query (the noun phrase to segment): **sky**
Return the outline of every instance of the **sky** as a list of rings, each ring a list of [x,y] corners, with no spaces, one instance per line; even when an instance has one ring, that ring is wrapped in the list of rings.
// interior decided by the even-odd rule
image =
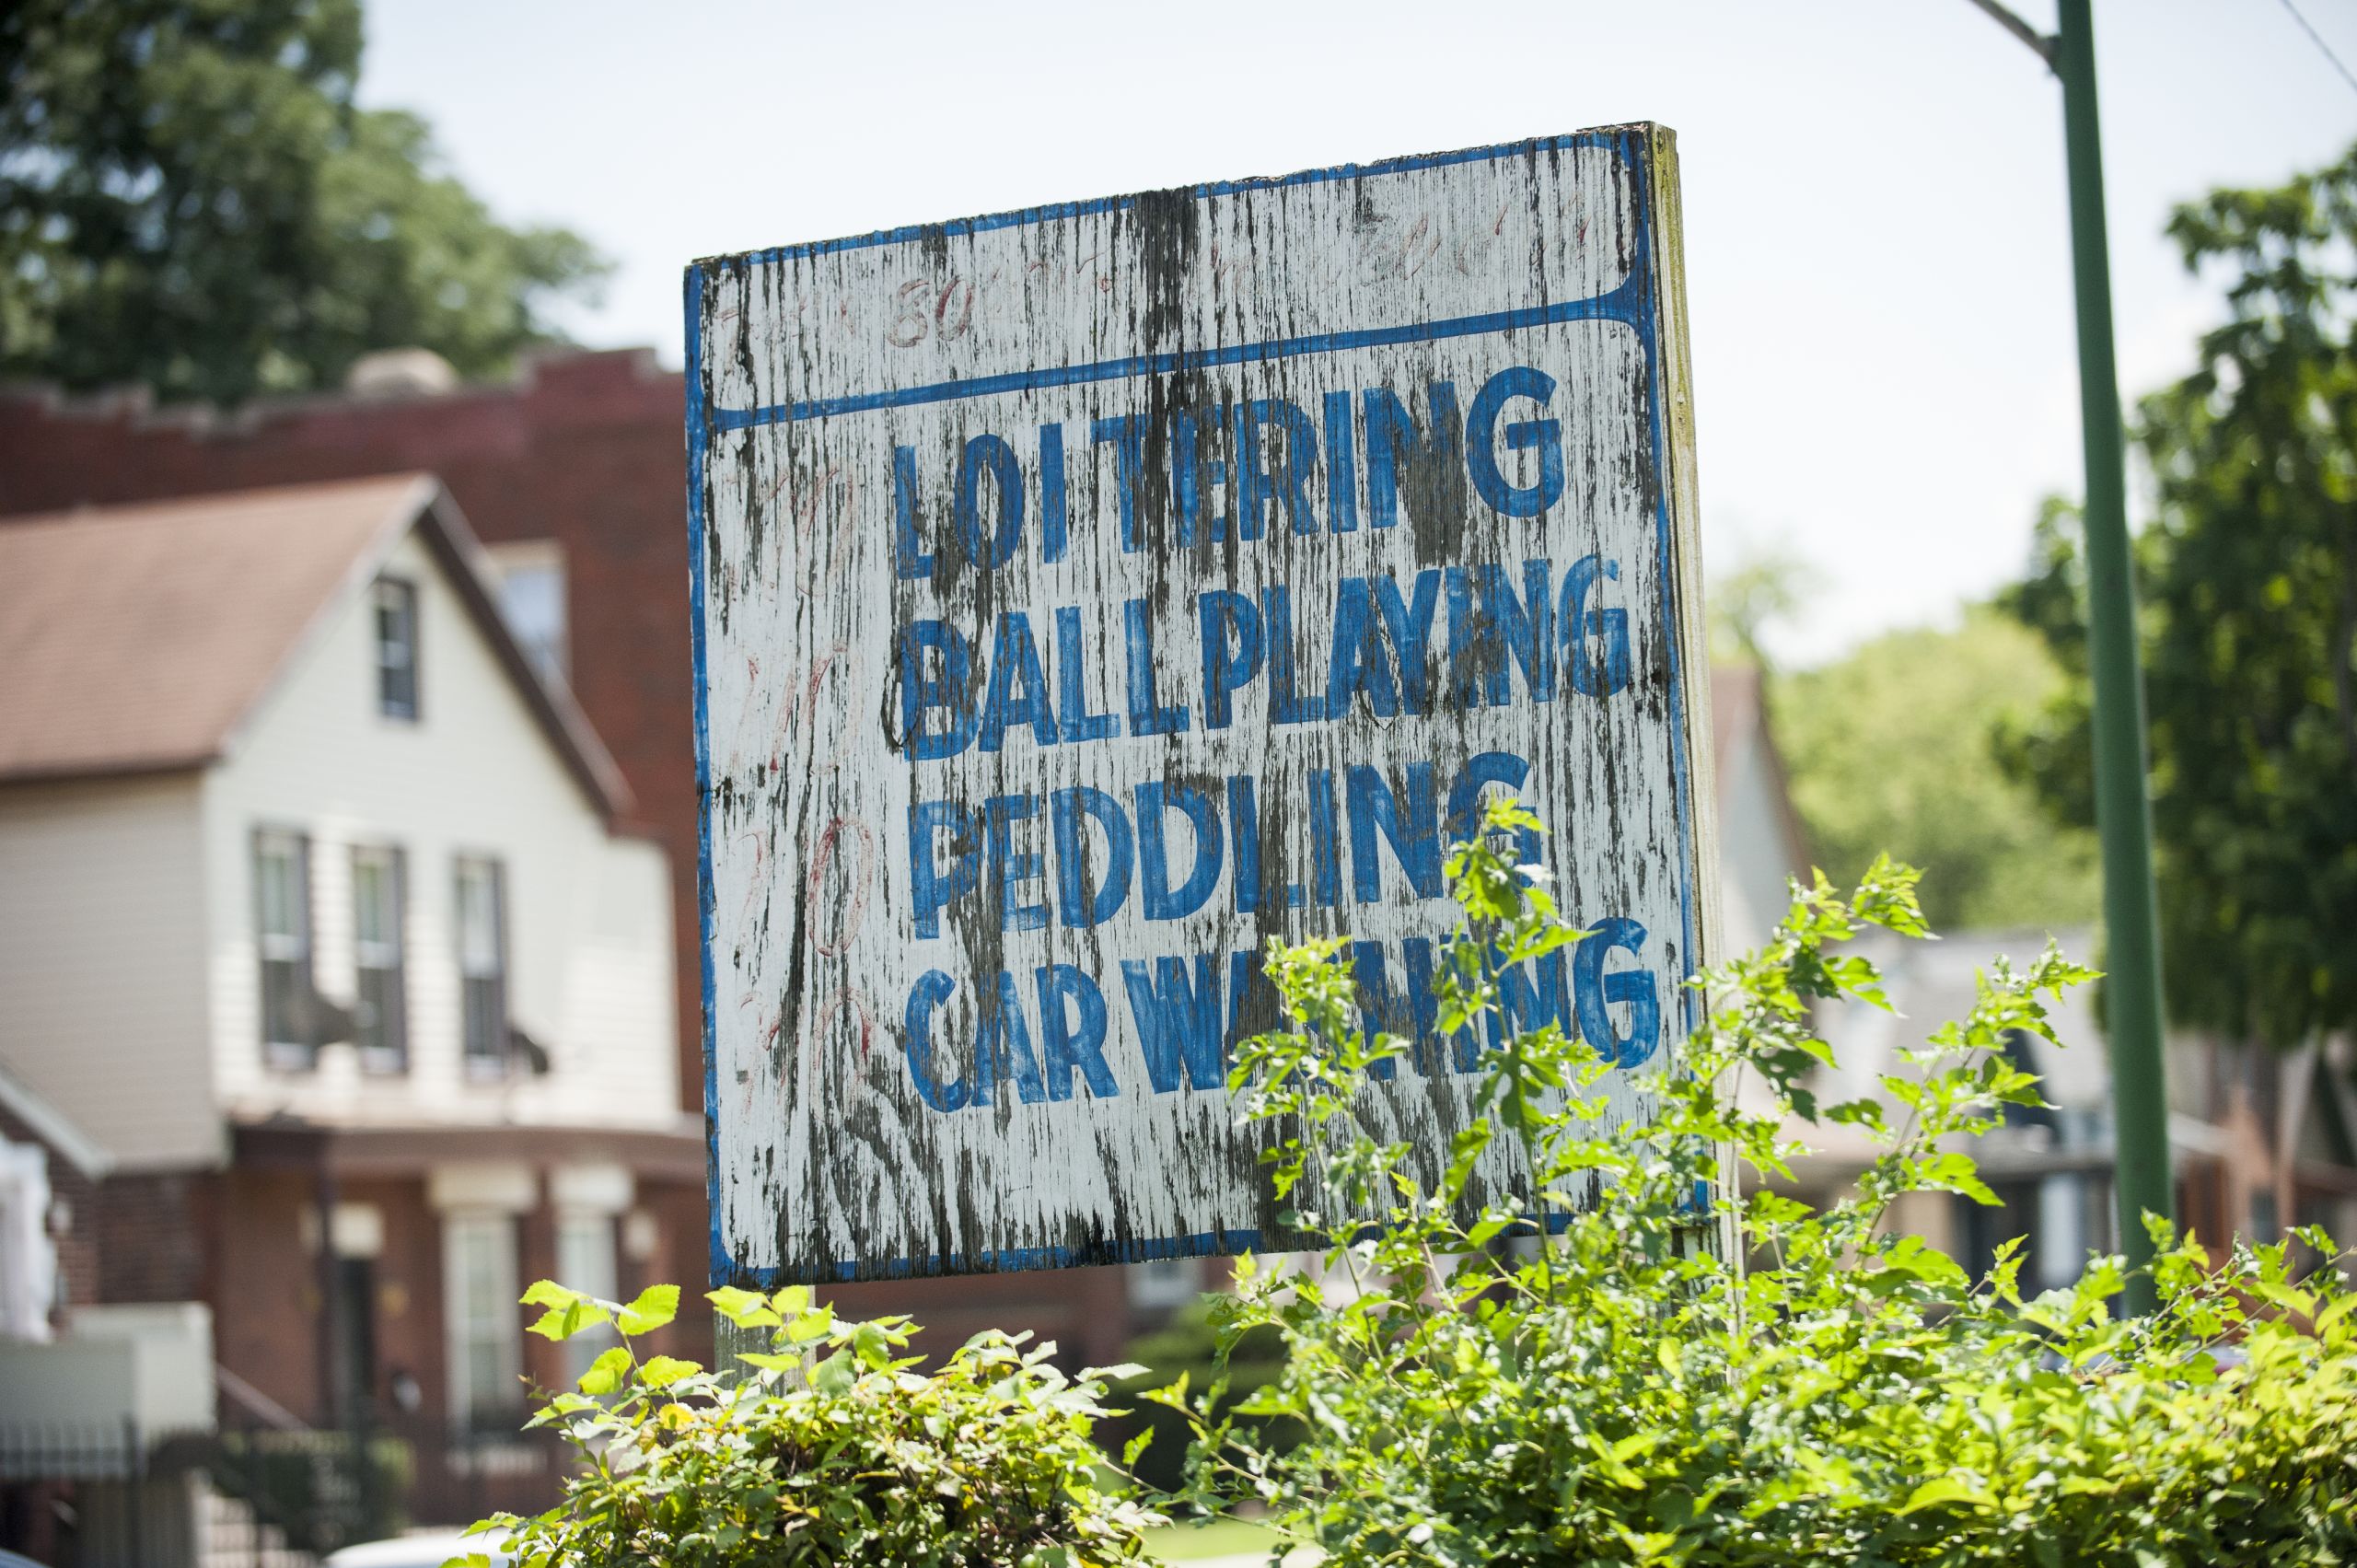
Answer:
[[[2081,488],[2077,386],[2059,88],[2038,58],[1965,0],[1572,0],[1457,7],[1368,0],[1344,5],[794,4],[751,0],[370,0],[362,101],[424,112],[451,166],[505,220],[570,226],[618,263],[599,302],[562,318],[584,343],[652,346],[673,366],[681,361],[680,269],[692,258],[1060,201],[1467,146],[1647,119],[1679,134],[1706,568],[1781,553],[1803,563],[1805,607],[1769,645],[1787,663],[1817,662],[1889,627],[1943,621],[2021,573],[2039,498]],[[2357,96],[2280,0],[2096,0],[2095,6],[2120,379],[2130,400],[2190,369],[2195,336],[2217,315],[2217,286],[2189,276],[2161,230],[2171,204],[2220,184],[2267,184],[2328,162],[2357,139]],[[2296,0],[2327,45],[2357,66],[2357,0]],[[2018,0],[2015,9],[2050,31],[2054,0]]]

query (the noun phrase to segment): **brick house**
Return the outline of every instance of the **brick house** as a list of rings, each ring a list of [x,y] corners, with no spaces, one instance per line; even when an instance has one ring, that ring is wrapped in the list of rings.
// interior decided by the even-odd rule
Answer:
[[[412,355],[365,361],[348,393],[259,402],[231,415],[196,407],[155,411],[139,393],[71,402],[39,389],[0,393],[0,519],[35,510],[411,470],[434,472],[487,546],[507,610],[543,668],[559,673],[611,752],[633,798],[617,822],[651,836],[668,854],[674,948],[685,959],[698,951],[697,813],[692,766],[682,379],[644,350],[558,353],[529,361],[513,383],[454,388],[443,377],[405,375]],[[1203,1260],[1140,1266],[842,1287],[834,1294],[847,1311],[910,1310],[929,1327],[931,1342],[954,1343],[981,1327],[1028,1328],[1060,1343],[1069,1363],[1118,1361],[1137,1330],[1216,1279]],[[1756,941],[1781,910],[1784,877],[1805,868],[1805,854],[1753,678],[1741,670],[1713,672],[1723,847],[1721,886],[1730,942]],[[696,965],[679,965],[675,1018],[681,1109],[701,1115],[701,1000]],[[700,1253],[672,1276],[691,1286],[703,1276]]]
[[[629,790],[615,824],[660,844],[668,858],[677,982],[672,1036],[679,1051],[678,1107],[702,1117],[696,866],[697,820],[691,739],[682,382],[644,350],[555,354],[529,362],[513,383],[449,389],[434,377],[356,377],[353,393],[259,402],[232,415],[195,407],[154,411],[141,393],[68,402],[41,389],[0,392],[0,518],[62,508],[409,471],[435,473],[486,548],[504,603],[541,668],[558,672],[611,755]],[[1027,1327],[1060,1343],[1072,1363],[1119,1361],[1139,1318],[1190,1298],[1209,1274],[1190,1260],[1125,1270],[911,1282],[837,1292],[845,1310],[916,1312],[934,1342],[954,1344],[982,1326]],[[701,1249],[665,1276],[692,1288],[704,1277]]]
[[[522,1375],[560,1381],[572,1349],[525,1339],[514,1302],[521,1283],[549,1272],[622,1292],[692,1272],[703,1249],[701,1133],[679,1104],[675,970],[662,847],[629,832],[630,790],[564,687],[541,676],[495,607],[493,570],[449,496],[429,477],[400,475],[29,517],[0,534],[0,1134],[46,1152],[50,1186],[67,1201],[56,1250],[64,1309],[185,1301],[209,1305],[223,1389],[307,1424],[343,1425],[365,1409],[453,1429],[514,1430]]]

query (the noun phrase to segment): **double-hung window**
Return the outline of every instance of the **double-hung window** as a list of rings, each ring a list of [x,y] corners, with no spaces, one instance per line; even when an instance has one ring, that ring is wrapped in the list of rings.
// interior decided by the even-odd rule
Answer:
[[[375,583],[372,598],[378,708],[385,717],[413,721],[419,717],[418,641],[418,608],[415,584],[389,576]]]
[[[573,1288],[599,1298],[613,1299],[621,1297],[614,1216],[607,1213],[563,1209],[558,1214],[555,1237],[556,1277]],[[612,1328],[601,1327],[577,1332],[563,1342],[568,1377],[577,1381],[599,1353],[620,1342]]]
[[[259,964],[261,1028],[266,1063],[273,1067],[302,1069],[315,1064],[311,908],[308,890],[308,843],[300,834],[263,829],[253,837],[257,950]]]
[[[404,947],[405,885],[403,858],[399,849],[378,846],[355,846],[352,860],[355,978],[354,1034],[362,1066],[371,1072],[398,1073],[407,1069]]]
[[[518,1384],[521,1358],[516,1223],[510,1214],[492,1212],[459,1212],[444,1219],[447,1342],[450,1357],[451,1407],[456,1424],[470,1431],[511,1430],[521,1413],[524,1394]]]
[[[504,874],[499,861],[464,856],[457,864],[456,888],[458,953],[461,981],[463,1054],[468,1075],[480,1078],[505,1075],[508,1066],[507,983]]]

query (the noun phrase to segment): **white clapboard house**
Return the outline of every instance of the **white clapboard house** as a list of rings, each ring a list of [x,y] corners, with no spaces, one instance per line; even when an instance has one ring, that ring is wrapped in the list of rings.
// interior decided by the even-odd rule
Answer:
[[[555,1382],[569,1349],[524,1341],[518,1286],[543,1272],[618,1289],[700,1272],[702,1132],[679,1108],[667,862],[654,843],[616,830],[628,804],[619,774],[567,691],[537,670],[500,619],[491,565],[437,482],[403,475],[53,515],[0,526],[0,1138],[44,1155],[57,1330],[119,1306],[189,1302],[209,1307],[223,1410],[321,1427],[354,1417],[512,1431],[525,1372]]]

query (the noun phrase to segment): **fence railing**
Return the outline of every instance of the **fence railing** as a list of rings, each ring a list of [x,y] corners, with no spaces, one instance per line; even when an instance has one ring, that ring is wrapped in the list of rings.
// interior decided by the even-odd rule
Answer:
[[[494,1511],[532,1512],[552,1503],[568,1470],[569,1449],[545,1433],[468,1433],[413,1419],[336,1433],[260,1425],[150,1434],[133,1427],[12,1424],[0,1416],[0,1546],[56,1568],[302,1568],[342,1546],[426,1527],[464,1525]]]

